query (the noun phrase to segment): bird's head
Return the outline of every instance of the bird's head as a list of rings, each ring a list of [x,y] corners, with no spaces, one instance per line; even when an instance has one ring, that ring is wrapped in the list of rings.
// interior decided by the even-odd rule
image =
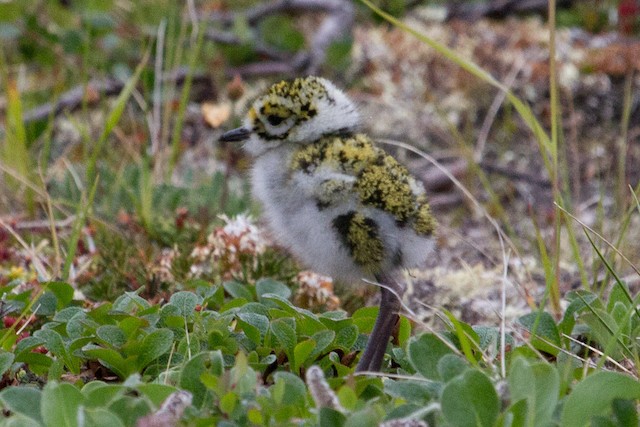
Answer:
[[[254,156],[258,156],[273,148],[286,144],[310,144],[325,136],[335,134],[349,134],[354,132],[359,125],[359,115],[353,102],[339,89],[333,83],[323,78],[310,76],[305,78],[298,78],[292,81],[282,81],[271,86],[266,92],[255,100],[248,111],[242,127],[229,131],[222,135],[220,141],[243,141],[245,149]]]

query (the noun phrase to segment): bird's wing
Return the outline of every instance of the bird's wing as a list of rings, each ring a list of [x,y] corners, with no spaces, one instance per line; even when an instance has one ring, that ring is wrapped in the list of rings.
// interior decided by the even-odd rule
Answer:
[[[315,200],[319,208],[324,208],[336,205],[350,198],[353,198],[353,190],[356,180],[354,176],[344,173],[338,172],[323,167],[317,169],[310,173],[300,172],[296,172],[292,175],[292,179],[295,183],[296,187],[302,189],[306,196]]]

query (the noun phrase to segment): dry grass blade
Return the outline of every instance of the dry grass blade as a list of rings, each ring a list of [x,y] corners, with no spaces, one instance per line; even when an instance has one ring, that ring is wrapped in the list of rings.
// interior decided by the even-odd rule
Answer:
[[[481,204],[461,182],[445,167],[441,164],[433,157],[421,150],[416,148],[409,144],[398,141],[386,139],[382,139],[378,142],[402,148],[411,152],[425,159],[436,167],[453,182],[456,187],[464,194],[491,224],[496,231],[500,244],[503,260],[507,258],[505,241],[513,252],[518,254],[517,248],[508,236],[504,232],[500,226],[493,217],[491,217]]]
[[[601,357],[605,357],[606,361],[610,363],[615,366],[622,371],[636,378],[639,376],[625,367],[614,359],[606,355],[601,351],[594,347],[588,344],[578,340],[574,338],[569,335],[563,334],[563,337],[566,338],[575,343],[586,348]],[[566,354],[571,356],[581,361],[586,364],[592,362],[587,359],[581,358],[574,354],[565,350],[561,350]]]
[[[557,203],[554,203],[562,212],[578,223],[586,230],[592,233],[600,239],[607,245],[617,254],[640,276],[640,269],[637,268],[633,262],[622,253],[610,242],[603,236],[572,214],[565,209]]]
[[[490,130],[501,107],[505,100],[507,95],[505,91],[499,91],[492,102],[486,115],[482,125],[479,131],[474,152],[474,160],[478,163],[480,163],[483,157],[484,151],[489,135]],[[524,58],[518,58],[511,71],[505,81],[505,87],[510,89],[513,85],[518,75],[522,70],[525,64]]]

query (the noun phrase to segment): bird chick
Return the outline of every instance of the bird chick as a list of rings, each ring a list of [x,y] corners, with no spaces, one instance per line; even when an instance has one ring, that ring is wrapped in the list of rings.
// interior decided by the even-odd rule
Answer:
[[[266,220],[276,239],[307,267],[345,282],[359,283],[363,278],[382,284],[380,310],[373,330],[356,371],[376,371],[380,369],[389,340],[398,318],[403,287],[395,277],[401,269],[419,267],[433,254],[435,221],[431,213],[423,186],[395,159],[376,146],[368,136],[358,132],[360,117],[353,102],[331,82],[323,78],[312,76],[276,83],[251,104],[242,127],[224,133],[220,141],[243,141],[245,150],[254,158],[251,180],[254,197],[261,202]]]

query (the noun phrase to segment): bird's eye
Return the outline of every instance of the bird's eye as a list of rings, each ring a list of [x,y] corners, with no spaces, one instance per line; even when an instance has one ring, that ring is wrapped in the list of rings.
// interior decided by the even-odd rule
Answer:
[[[267,120],[271,126],[277,126],[283,122],[284,118],[280,116],[271,114],[273,115],[267,115]]]

